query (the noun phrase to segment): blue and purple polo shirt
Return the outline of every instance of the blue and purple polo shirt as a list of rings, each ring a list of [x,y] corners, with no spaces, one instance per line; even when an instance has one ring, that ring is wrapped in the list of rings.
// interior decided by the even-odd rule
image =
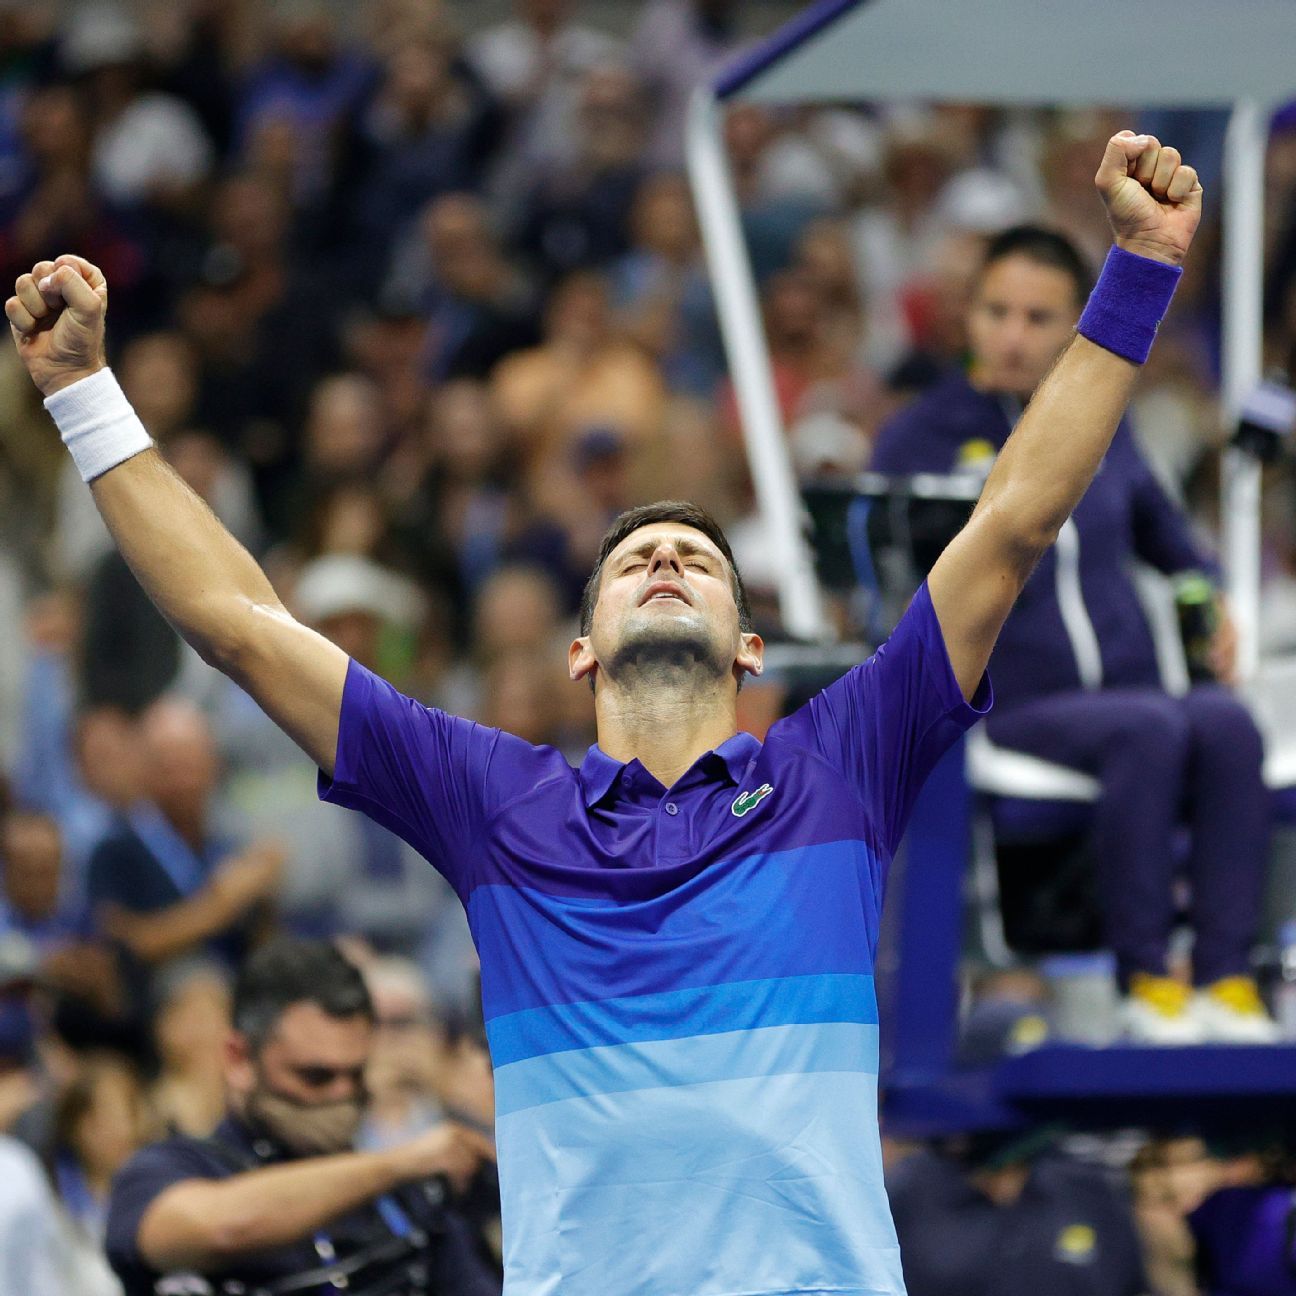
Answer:
[[[621,765],[594,747],[576,770],[557,752],[415,703],[353,662],[346,680],[334,776],[321,782],[322,797],[363,811],[405,838],[445,874],[463,900],[480,957],[484,1013],[495,1073],[507,1296],[766,1296],[903,1293],[900,1259],[883,1183],[877,1123],[878,1024],[873,972],[886,870],[924,777],[957,736],[989,707],[989,685],[964,703],[925,585],[887,644],[771,730],[763,744],[741,732],[701,758],[668,790],[635,761]]]

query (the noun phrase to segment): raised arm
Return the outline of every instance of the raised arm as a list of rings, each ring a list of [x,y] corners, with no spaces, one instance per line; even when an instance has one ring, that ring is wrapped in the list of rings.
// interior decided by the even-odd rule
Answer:
[[[208,507],[150,447],[110,374],[105,374],[104,339],[107,288],[103,273],[80,257],[64,256],[40,263],[20,278],[5,308],[21,358],[67,437],[70,432],[75,455],[113,539],[149,596],[172,625],[203,657],[246,689],[281,727],[327,772],[332,773],[347,660],[341,649],[290,616],[252,556],[227,532]]]
[[[998,635],[1027,578],[1083,496],[1107,452],[1140,370],[1137,362],[1077,334],[1041,384],[997,460],[969,522],[942,555],[929,576],[929,589],[954,671],[965,697],[972,698]],[[1194,169],[1183,165],[1177,151],[1126,130],[1110,139],[1094,182],[1105,202],[1118,249],[1167,265],[1178,266],[1186,254],[1201,215],[1202,191]],[[1167,272],[1126,264],[1124,274],[1105,274],[1095,294],[1108,320],[1126,304],[1129,316],[1115,332],[1096,315],[1097,327],[1081,330],[1129,349],[1149,311],[1149,302],[1138,292]],[[1131,293],[1127,303],[1111,300],[1120,291]]]

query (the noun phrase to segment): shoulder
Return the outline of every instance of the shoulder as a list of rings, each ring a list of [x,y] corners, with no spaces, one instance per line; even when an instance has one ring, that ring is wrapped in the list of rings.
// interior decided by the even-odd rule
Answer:
[[[993,418],[994,411],[983,396],[973,388],[962,373],[953,372],[883,423],[878,435],[872,465],[878,471],[938,471],[949,465],[925,458],[935,448],[947,446],[951,453],[972,427]]]
[[[236,1167],[217,1153],[208,1141],[185,1136],[178,1136],[145,1146],[130,1157],[113,1178],[109,1204],[108,1232],[110,1239],[121,1245],[132,1245],[141,1220],[150,1206],[162,1193],[176,1184],[198,1179],[209,1180],[226,1178],[236,1172]]]
[[[112,1182],[104,1240],[105,1251],[111,1263],[119,1272],[147,1266],[138,1252],[138,1237],[143,1220],[155,1201],[167,1190],[177,1184],[192,1180],[226,1178],[234,1169],[221,1163],[215,1152],[202,1141],[188,1137],[175,1137],[148,1146],[133,1155],[117,1173]]]
[[[228,1177],[235,1168],[216,1151],[209,1141],[186,1136],[175,1136],[147,1146],[136,1152],[117,1173],[113,1186],[114,1195],[128,1187],[154,1183],[158,1192],[176,1182],[192,1178],[216,1179]]]

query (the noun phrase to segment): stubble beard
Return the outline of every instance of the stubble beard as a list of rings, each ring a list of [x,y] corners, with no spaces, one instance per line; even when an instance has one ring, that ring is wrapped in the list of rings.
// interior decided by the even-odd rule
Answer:
[[[705,626],[677,623],[668,625],[631,627],[606,664],[606,673],[626,691],[650,690],[654,692],[691,693],[708,692],[730,674],[732,663],[722,658],[715,643],[705,634]]]

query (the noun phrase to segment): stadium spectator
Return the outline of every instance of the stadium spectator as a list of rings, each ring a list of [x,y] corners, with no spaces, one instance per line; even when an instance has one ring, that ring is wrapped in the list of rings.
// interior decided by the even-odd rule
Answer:
[[[0,1134],[0,1296],[69,1296],[64,1275],[58,1263],[60,1235],[58,1221],[50,1187],[39,1163],[25,1146],[6,1136]]]
[[[610,426],[620,431],[632,445],[650,443],[660,431],[665,408],[665,395],[660,373],[637,348],[620,338],[612,327],[607,281],[601,276],[589,271],[573,273],[554,288],[546,314],[542,345],[509,356],[496,367],[492,380],[494,394],[506,424],[516,438],[526,463],[535,470],[570,448],[574,439],[590,426]]]
[[[516,466],[510,462],[509,444],[486,385],[466,377],[443,384],[429,400],[416,443],[408,447],[407,485],[401,493],[397,528],[401,541],[413,555],[418,573],[429,583],[472,595],[502,559],[518,521],[518,509],[511,492]]]
[[[774,383],[784,421],[793,433],[800,419],[830,413],[870,427],[880,414],[881,391],[875,377],[860,361],[858,351],[842,328],[840,301],[833,301],[823,276],[795,266],[770,277],[765,286],[762,301]],[[735,446],[741,438],[740,416],[731,379],[724,384],[725,431]]]
[[[724,370],[724,360],[712,314],[710,288],[701,260],[701,246],[691,195],[683,176],[665,171],[646,178],[637,190],[629,220],[631,247],[611,268],[612,298],[624,332],[657,360],[669,389],[702,398],[710,397]]]
[[[95,940],[83,899],[64,880],[62,839],[56,821],[43,814],[16,808],[0,814],[0,875],[4,879],[0,897],[0,942],[23,942],[29,947],[35,975],[48,986],[79,997],[96,1005],[107,1016],[122,1012],[121,989],[112,960],[103,944]]]
[[[349,142],[350,154],[341,185],[351,191],[356,245],[368,252],[353,256],[357,285],[383,270],[387,247],[404,237],[424,205],[439,194],[480,189],[498,141],[499,123],[495,104],[457,58],[448,30],[440,33],[406,41],[389,54],[377,92],[357,117]]]
[[[421,1134],[445,1118],[437,1096],[438,1075],[445,1046],[427,982],[417,965],[401,958],[377,958],[361,967],[374,1006],[375,1031],[367,1078],[369,1104],[357,1145],[372,1150],[394,1147]]]
[[[362,47],[346,44],[339,33],[336,13],[319,0],[305,0],[268,12],[270,50],[249,72],[236,98],[234,147],[236,156],[248,150],[258,131],[269,122],[283,122],[297,142],[292,200],[303,207],[318,201],[333,183],[339,130],[373,86],[376,75],[375,58]]]
[[[649,157],[657,166],[676,167],[683,161],[684,125],[693,88],[717,70],[737,48],[737,0],[653,0],[645,8],[630,41],[632,62],[646,83],[653,100],[655,128],[649,147]]]
[[[951,1292],[974,1292],[981,1296],[1143,1296],[1148,1289],[1130,1203],[1109,1185],[1101,1171],[1055,1154],[1040,1135],[982,1134],[959,1140],[947,1148],[917,1150],[887,1171],[887,1187],[903,1257],[906,1286],[910,1296],[944,1296]]]
[[[192,1272],[257,1288],[319,1272],[318,1283],[335,1285],[344,1274],[347,1289],[358,1294],[391,1290],[398,1274],[410,1292],[499,1293],[500,1281],[470,1227],[447,1196],[447,1185],[463,1189],[493,1152],[489,1138],[449,1122],[386,1152],[352,1151],[362,1115],[365,1071],[374,1043],[374,1007],[359,972],[328,944],[281,940],[256,953],[238,977],[225,1069],[231,1105],[212,1139],[174,1138],[142,1150],[125,1166],[114,1183],[108,1218],[108,1254],[129,1296],[150,1296],[159,1276]]]
[[[1133,1038],[1158,1043],[1271,1041],[1276,1033],[1251,975],[1249,952],[1256,933],[1269,830],[1260,736],[1246,707],[1218,685],[1202,683],[1178,698],[1163,688],[1153,638],[1128,569],[1136,557],[1169,574],[1213,569],[1184,518],[1166,496],[1124,427],[1058,545],[1041,561],[1003,630],[993,658],[998,705],[986,729],[997,743],[1094,774],[1103,785],[1091,825],[1104,937],[1117,954],[1125,1029]],[[1056,233],[1030,226],[1008,230],[990,244],[969,317],[972,359],[968,374],[955,372],[882,428],[873,467],[888,473],[986,471],[1024,405],[1069,337],[1090,279],[1075,246]],[[1183,813],[1190,831],[1195,993],[1169,974],[1168,945],[1174,916],[1175,834]],[[1226,620],[1215,636],[1212,662],[1221,679],[1231,676],[1231,639]]]
[[[214,1129],[224,1111],[223,1050],[229,1027],[230,989],[228,976],[213,964],[190,964],[163,981],[158,991],[158,1005],[153,1025],[154,1050],[158,1063],[158,1074],[151,1087],[150,1102],[161,1129],[205,1138]]]
[[[188,214],[215,160],[214,149],[197,114],[189,105],[167,93],[147,87],[146,51],[143,31],[130,15],[105,5],[83,7],[72,14],[60,45],[60,60],[65,71],[78,80],[94,129],[91,163],[96,186],[109,201],[122,209],[141,209],[151,225]],[[154,228],[152,243],[156,247],[160,230]]]
[[[725,118],[724,138],[753,267],[759,282],[790,265],[796,245],[809,223],[830,213],[816,184],[807,193],[801,173],[790,177],[780,174],[777,144],[781,133],[772,111],[762,105],[740,101],[729,109]]]
[[[139,323],[139,293],[146,271],[144,248],[97,187],[91,171],[92,126],[80,97],[71,85],[55,83],[36,89],[25,101],[22,122],[22,176],[0,199],[0,262],[7,272],[29,260],[33,251],[55,243],[91,247],[121,273],[122,292],[115,300],[115,310],[122,322],[124,337]]]
[[[900,114],[889,125],[884,139],[883,172],[886,182],[878,201],[864,204],[850,222],[860,287],[868,297],[877,363],[886,369],[899,360],[912,336],[913,293],[919,279],[929,271],[947,228],[940,215],[939,198],[961,161],[957,142],[936,112]]]
[[[422,216],[420,243],[396,251],[386,295],[395,301],[407,296],[419,304],[427,319],[424,366],[427,377],[435,382],[458,377],[485,378],[494,366],[508,354],[537,340],[537,310],[528,276],[505,256],[485,205],[471,194],[452,194],[433,201]]]
[[[59,1094],[55,1107],[50,1172],[68,1228],[66,1238],[75,1255],[74,1263],[79,1272],[71,1290],[91,1296],[88,1284],[105,1269],[102,1253],[111,1179],[149,1136],[145,1089],[139,1073],[124,1059],[108,1054],[86,1057],[73,1081]],[[95,1288],[103,1291],[104,1283],[101,1277]]]
[[[568,161],[544,165],[524,199],[514,243],[531,260],[543,282],[550,283],[578,269],[603,268],[629,247],[629,222],[634,196],[644,176],[643,143],[645,120],[642,88],[628,68],[612,65],[592,69],[582,85],[573,126],[573,155]]]
[[[86,707],[74,714],[76,687],[73,680],[72,659],[78,609],[73,601],[57,593],[33,601],[29,608],[27,631],[31,657],[25,682],[23,740],[14,762],[15,786],[24,805],[51,815],[59,825],[68,854],[67,898],[84,894],[89,855],[110,829],[115,815],[126,811],[142,794],[142,758],[134,722],[121,710],[110,707]]]
[[[615,60],[620,51],[616,39],[577,20],[580,6],[572,0],[514,0],[514,16],[477,33],[468,43],[466,56],[507,113],[507,147],[496,186],[507,197],[516,192],[521,176],[534,174],[538,163],[562,156],[569,145],[579,86],[588,72]]]
[[[1156,1258],[1157,1268],[1148,1267],[1158,1292],[1169,1296],[1292,1296],[1296,1291],[1296,1253],[1293,1249],[1293,1170],[1289,1148],[1256,1136],[1208,1145],[1199,1138],[1182,1136],[1149,1141],[1137,1154],[1132,1167],[1140,1222],[1149,1256]]]
[[[282,193],[267,179],[247,172],[226,177],[212,194],[206,241],[196,268],[183,276],[175,313],[200,360],[195,422],[249,461],[256,480],[259,501],[268,524],[280,535],[290,527],[284,515],[286,481],[295,466],[292,436],[306,414],[311,391],[320,377],[336,368],[338,293],[329,271],[339,263],[308,264],[291,238],[290,209]]]
[[[238,852],[221,832],[213,810],[220,766],[210,730],[198,709],[173,698],[157,702],[141,719],[146,799],[130,808],[91,856],[87,892],[100,929],[124,950],[137,995],[147,993],[152,971],[188,954],[204,953],[233,967],[238,962],[265,916],[262,906],[275,894],[283,864],[283,849],[268,842],[253,843]]]

